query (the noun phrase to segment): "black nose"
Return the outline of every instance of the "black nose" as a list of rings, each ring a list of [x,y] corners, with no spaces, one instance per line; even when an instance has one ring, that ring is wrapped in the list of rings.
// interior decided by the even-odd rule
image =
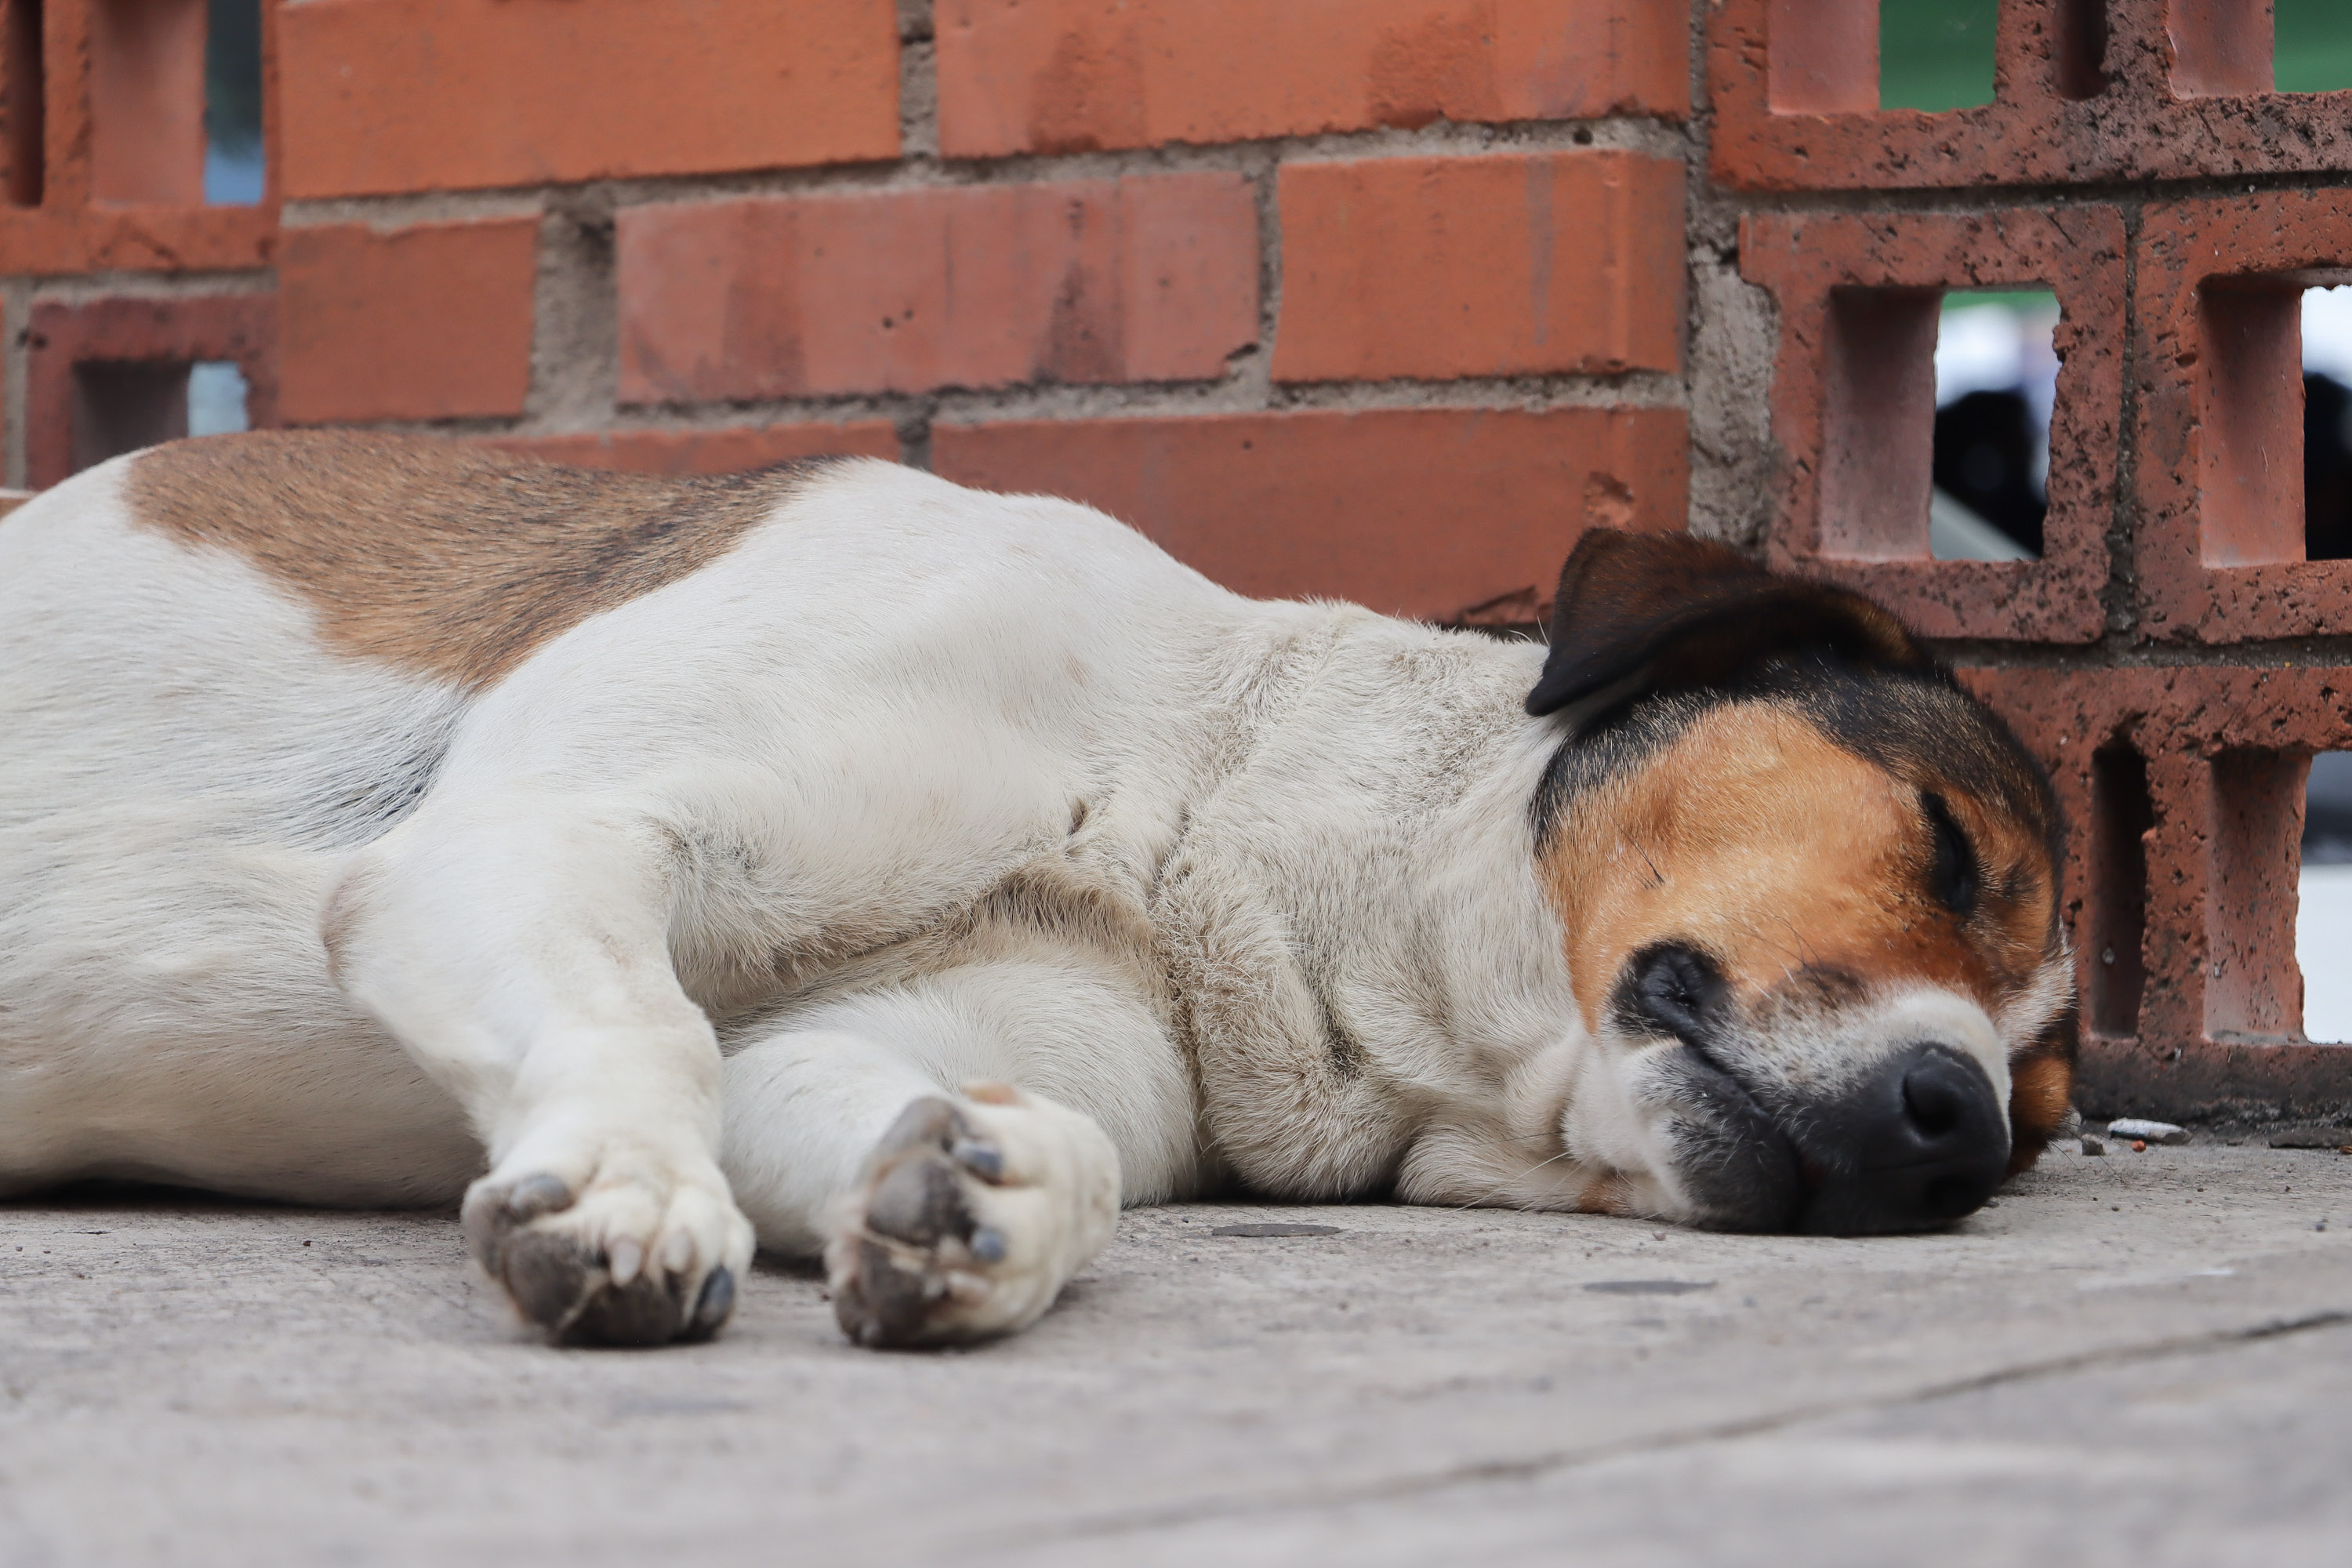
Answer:
[[[1979,1207],[2003,1179],[2011,1143],[2006,1118],[1987,1076],[1979,1065],[1948,1046],[1927,1044],[1907,1048],[1873,1074],[1859,1089],[1805,1121],[1795,1141],[1818,1182],[1802,1215],[1801,1228],[1816,1234],[1857,1235],[1920,1230],[1953,1221]]]

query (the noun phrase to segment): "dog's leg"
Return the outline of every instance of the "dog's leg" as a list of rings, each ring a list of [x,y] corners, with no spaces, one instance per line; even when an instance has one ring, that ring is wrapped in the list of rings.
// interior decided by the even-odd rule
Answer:
[[[465,1232],[477,1258],[525,1316],[564,1342],[646,1344],[708,1335],[725,1321],[754,1243],[717,1163],[721,1065],[710,1025],[680,986],[668,952],[674,856],[671,840],[649,822],[551,795],[427,807],[360,857],[329,901],[323,929],[338,978],[466,1108],[489,1154],[489,1173],[473,1184],[463,1206]]]
[[[1024,988],[994,971],[979,984],[916,984],[824,1007],[795,1026],[747,1045],[727,1060],[725,1166],[765,1246],[806,1254],[823,1247],[838,1321],[854,1340],[871,1346],[950,1343],[1019,1331],[1044,1315],[1066,1281],[1110,1239],[1121,1197],[1122,1153],[1130,1154],[1133,1195],[1162,1195],[1181,1183],[1191,1146],[1190,1089],[1173,1049],[1140,1005],[1122,1005],[1070,980],[1028,988],[1034,1006],[1015,1011],[1002,1005]],[[1045,1077],[1117,1111],[1119,1144],[1093,1118],[1010,1083]]]

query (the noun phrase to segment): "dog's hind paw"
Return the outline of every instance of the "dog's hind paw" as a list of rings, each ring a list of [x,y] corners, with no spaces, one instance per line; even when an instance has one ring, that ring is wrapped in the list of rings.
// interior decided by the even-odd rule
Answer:
[[[463,1206],[464,1229],[475,1258],[520,1313],[562,1345],[643,1347],[709,1338],[727,1321],[751,1255],[751,1234],[714,1169],[705,1179],[654,1183],[610,1168],[643,1163],[604,1161],[579,1184],[543,1170],[514,1179],[495,1173],[474,1184]]]
[[[910,1103],[874,1151],[825,1255],[835,1314],[845,1332],[862,1345],[883,1347],[963,1342],[1024,1329],[1050,1307],[1066,1281],[1106,1244],[1116,1224],[1119,1180],[1116,1151],[1091,1120],[1001,1085],[970,1085],[962,1101],[930,1097]]]

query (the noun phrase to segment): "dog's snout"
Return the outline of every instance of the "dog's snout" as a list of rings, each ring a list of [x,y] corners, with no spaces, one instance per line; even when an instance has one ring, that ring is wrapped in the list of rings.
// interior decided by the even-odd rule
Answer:
[[[1691,1045],[1705,1040],[1712,1016],[1718,1010],[1724,986],[1718,969],[1706,954],[1689,945],[1670,942],[1651,946],[1631,960],[1621,993],[1621,1004],[1643,1031],[1664,1035]]]
[[[1924,1043],[1901,1051],[1853,1091],[1813,1118],[1800,1142],[1821,1178],[1803,1215],[1803,1229],[1822,1234],[1856,1235],[1918,1230],[1955,1220],[1980,1206],[2002,1180],[2009,1155],[2009,1131],[2003,1110],[1985,1072],[1978,1064],[1949,1046]]]

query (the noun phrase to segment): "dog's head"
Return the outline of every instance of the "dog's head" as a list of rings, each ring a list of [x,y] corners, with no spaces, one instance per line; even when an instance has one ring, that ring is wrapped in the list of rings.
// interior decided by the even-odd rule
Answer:
[[[1557,599],[1549,658],[1527,707],[1568,729],[1534,805],[1539,875],[1561,922],[1573,989],[1596,1047],[1569,1111],[1570,1145],[1655,1181],[1675,1213],[1720,1227],[1852,1234],[1922,1229],[1968,1214],[2039,1152],[2067,1110],[2074,1054],[2073,984],[2057,911],[2057,815],[2045,777],[2008,731],[1881,608],[1843,589],[1769,575],[1733,551],[1690,537],[1589,533],[1566,564]]]

